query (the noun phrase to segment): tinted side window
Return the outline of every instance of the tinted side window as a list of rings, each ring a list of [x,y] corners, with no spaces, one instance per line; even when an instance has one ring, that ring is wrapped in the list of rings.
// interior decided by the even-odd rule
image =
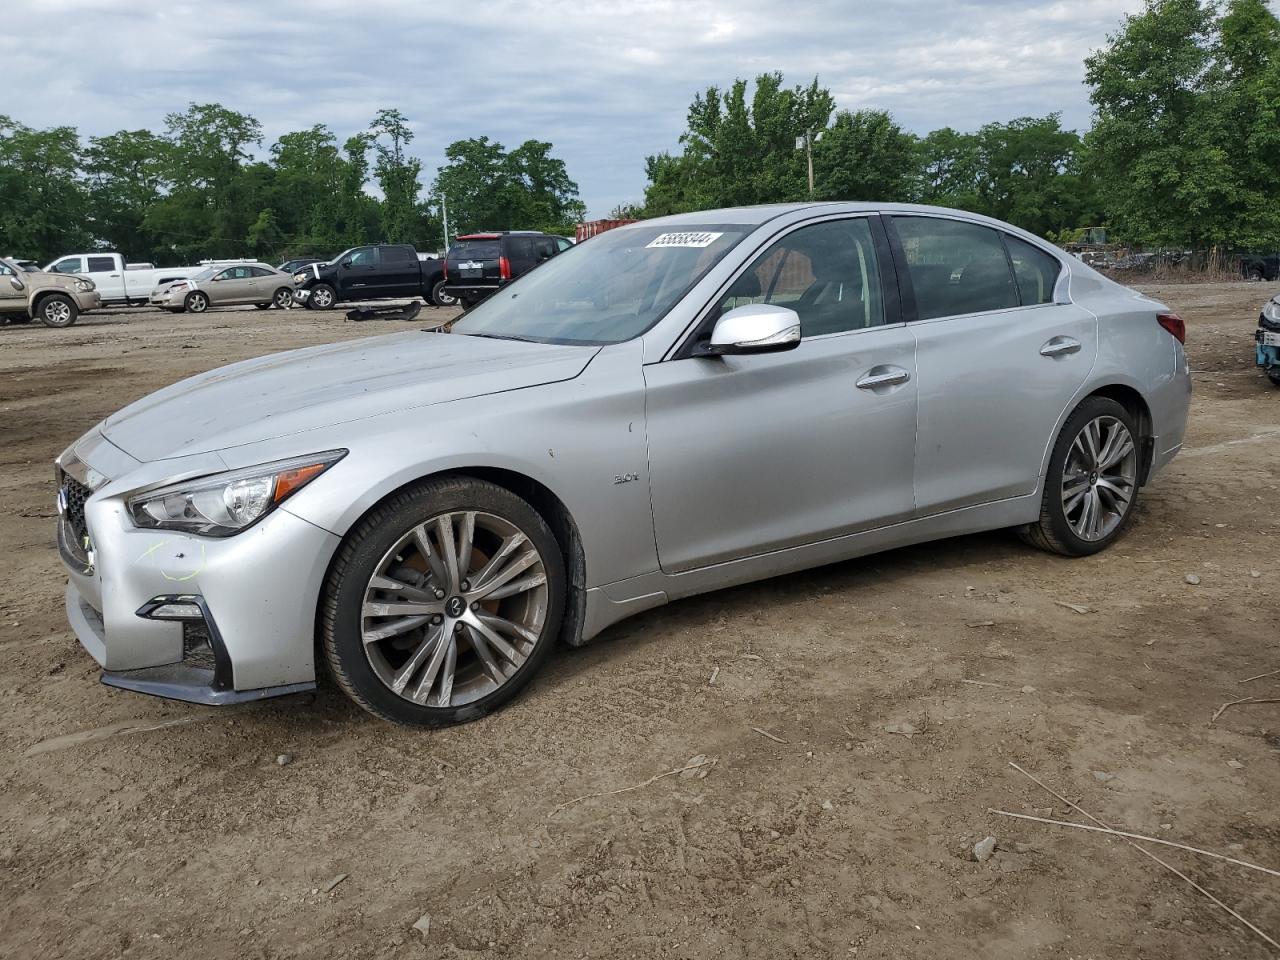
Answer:
[[[115,268],[115,261],[110,257],[89,257],[87,261],[88,263],[88,272],[109,272]]]
[[[274,271],[265,268],[263,267],[255,266],[250,268],[252,276],[261,278],[262,277],[274,276]]]
[[[406,263],[414,262],[415,258],[408,250],[402,247],[385,247],[383,250],[383,263],[399,265]]]
[[[1018,238],[1006,234],[1005,238],[1023,306],[1052,303],[1054,289],[1061,267],[1060,262],[1046,252]]]
[[[361,266],[365,267],[376,266],[379,261],[377,248],[366,247],[356,249],[348,258],[352,266]]]
[[[819,223],[796,230],[773,244],[736,280],[719,305],[719,313],[750,303],[767,303],[794,309],[800,317],[802,336],[812,337],[884,324],[884,310],[877,262],[869,222],[864,218]]]
[[[512,259],[531,260],[536,259],[534,249],[534,239],[529,237],[508,237],[507,242],[507,253]]]
[[[902,242],[921,320],[1011,308],[1018,306],[1018,298],[1008,260],[996,230],[965,222],[921,217],[894,217],[893,221]]]
[[[534,244],[536,259],[541,260],[548,259],[558,253],[556,245],[553,239],[549,237],[542,237],[534,239]]]

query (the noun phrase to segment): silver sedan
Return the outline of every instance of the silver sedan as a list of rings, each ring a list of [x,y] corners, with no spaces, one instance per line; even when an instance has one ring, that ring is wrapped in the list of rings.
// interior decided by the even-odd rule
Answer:
[[[75,442],[59,457],[59,547],[70,575],[65,608],[75,632],[113,686],[200,703],[233,703],[312,689],[322,665],[360,706],[385,719],[428,727],[471,719],[502,705],[525,686],[559,641],[579,646],[618,620],[678,598],[916,542],[1006,527],[1038,547],[1075,558],[1102,550],[1123,534],[1140,491],[1181,449],[1191,392],[1182,321],[1161,304],[1116,284],[1037,238],[1004,223],[939,208],[834,203],[726,209],[642,222],[599,235],[535,269],[464,315],[450,334],[411,332],[263,357],[196,376],[122,409]]]
[[[262,310],[270,307],[287,308],[293,305],[293,286],[292,277],[264,263],[246,263],[227,266],[214,264],[189,278],[173,281],[156,288],[150,294],[149,303],[172,312],[203,313],[211,307],[254,304]]]

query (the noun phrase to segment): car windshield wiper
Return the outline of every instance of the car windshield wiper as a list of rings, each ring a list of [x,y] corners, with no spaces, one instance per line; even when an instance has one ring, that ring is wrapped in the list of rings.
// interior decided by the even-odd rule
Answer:
[[[516,341],[521,342],[535,342],[529,338],[513,335],[503,335],[492,333],[483,333],[479,332],[473,333],[465,331],[454,331],[463,335],[467,336],[491,339]]]

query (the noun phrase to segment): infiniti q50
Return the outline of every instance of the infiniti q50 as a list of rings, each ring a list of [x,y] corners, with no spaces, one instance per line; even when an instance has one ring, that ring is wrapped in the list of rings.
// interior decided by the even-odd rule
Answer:
[[[270,355],[207,372],[139,400],[94,427],[58,458],[60,551],[70,575],[65,604],[73,629],[112,686],[200,703],[232,703],[309,690],[325,668],[357,703],[382,718],[425,726],[464,721],[496,708],[523,688],[559,641],[581,645],[618,620],[677,598],[920,541],[1007,527],[1036,547],[1074,558],[1099,551],[1124,533],[1140,491],[1181,449],[1191,391],[1181,318],[1016,227],[962,212],[916,206],[828,203],[718,210],[642,222],[599,235],[536,268],[465,314],[448,334],[415,331]]]

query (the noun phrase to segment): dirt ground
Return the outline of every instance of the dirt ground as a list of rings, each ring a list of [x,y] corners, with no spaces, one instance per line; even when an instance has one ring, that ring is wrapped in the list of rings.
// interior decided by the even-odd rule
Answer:
[[[1280,704],[1241,704],[1210,720],[1227,700],[1280,697],[1280,675],[1239,682],[1280,668],[1280,392],[1253,368],[1251,335],[1268,286],[1228,284],[1149,288],[1187,318],[1196,389],[1187,450],[1143,493],[1136,525],[1111,551],[1089,560],[1059,560],[997,533],[906,549],[682,602],[620,624],[584,650],[563,652],[510,708],[474,724],[429,734],[388,727],[334,693],[218,712],[107,689],[63,620],[63,577],[54,548],[52,458],[93,423],[134,398],[199,370],[276,350],[390,332],[403,323],[348,324],[339,313],[227,311],[186,319],[145,311],[88,315],[74,329],[0,328],[0,544],[0,957],[399,958],[1118,958],[1268,957],[1267,945],[1190,887],[1119,840],[990,814],[989,807],[1067,820],[1078,816],[1009,766],[1013,761],[1106,822],[1280,869]],[[1280,941],[1280,879],[1164,847],[1156,852]],[[970,848],[989,834],[999,841],[992,859],[974,863]],[[657,780],[700,754],[715,763]]]

